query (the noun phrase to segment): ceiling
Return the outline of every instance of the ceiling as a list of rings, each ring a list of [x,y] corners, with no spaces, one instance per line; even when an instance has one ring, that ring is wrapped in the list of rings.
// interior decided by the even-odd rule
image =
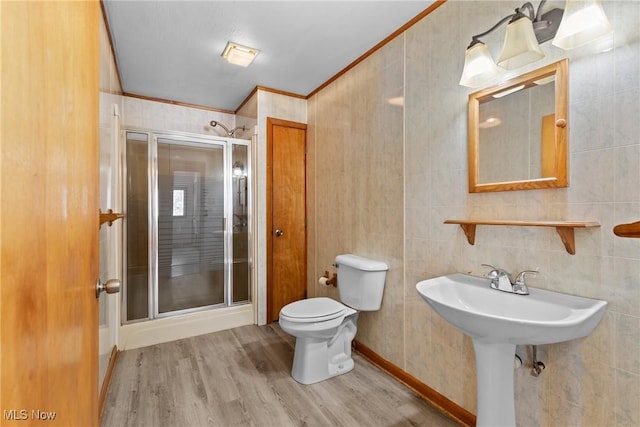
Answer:
[[[231,111],[235,111],[257,85],[272,89],[306,96],[431,5],[432,1],[196,1],[137,1],[103,0],[124,93]],[[246,68],[228,63],[220,56],[228,40],[260,50],[253,64]]]

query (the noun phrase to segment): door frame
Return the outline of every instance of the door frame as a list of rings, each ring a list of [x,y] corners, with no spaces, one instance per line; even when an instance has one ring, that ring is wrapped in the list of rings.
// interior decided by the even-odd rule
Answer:
[[[266,324],[273,322],[274,316],[272,305],[274,288],[273,277],[273,191],[273,147],[274,143],[273,134],[273,127],[280,126],[303,130],[305,131],[305,155],[307,150],[306,137],[307,124],[269,117],[267,117],[266,136],[266,206],[266,271],[267,286],[266,293]],[[307,230],[305,225],[305,236],[304,265],[305,273],[307,270]],[[306,223],[307,209],[306,196],[307,191],[306,156],[305,157],[305,221]]]

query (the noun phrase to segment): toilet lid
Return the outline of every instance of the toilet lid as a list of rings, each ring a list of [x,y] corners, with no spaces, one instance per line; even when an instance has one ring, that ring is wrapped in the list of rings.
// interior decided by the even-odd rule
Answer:
[[[316,297],[318,298],[305,299],[291,303],[282,308],[280,314],[290,318],[316,320],[319,318],[323,320],[329,320],[344,314],[346,307],[342,304],[330,298],[324,297]]]

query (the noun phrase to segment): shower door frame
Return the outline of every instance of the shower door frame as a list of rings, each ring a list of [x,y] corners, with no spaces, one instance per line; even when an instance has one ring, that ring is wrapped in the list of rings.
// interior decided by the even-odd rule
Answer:
[[[248,278],[248,300],[239,302],[233,302],[233,223],[233,192],[232,181],[233,145],[247,146],[247,198],[248,270],[253,271],[253,235],[252,226],[253,216],[251,176],[252,171],[251,140],[202,135],[176,131],[154,130],[132,127],[123,127],[122,131],[124,167],[123,171],[125,181],[128,177],[128,167],[126,156],[127,132],[147,134],[148,154],[147,164],[148,206],[148,254],[148,309],[146,318],[127,320],[128,267],[127,262],[127,239],[128,227],[125,216],[123,231],[123,282],[121,320],[122,324],[130,324],[208,310],[251,304],[252,294],[251,273]],[[160,313],[158,297],[158,245],[159,196],[158,179],[158,139],[170,140],[180,146],[210,148],[221,147],[223,151],[223,175],[224,197],[223,234],[224,266],[224,301],[220,303],[183,309]],[[127,206],[127,185],[122,188],[123,206]]]

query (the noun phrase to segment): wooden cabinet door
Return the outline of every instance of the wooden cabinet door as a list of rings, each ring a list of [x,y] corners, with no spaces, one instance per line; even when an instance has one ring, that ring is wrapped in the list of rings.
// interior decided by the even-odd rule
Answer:
[[[98,276],[98,260],[99,34],[99,2],[4,2],[0,3],[1,42],[2,50],[0,169],[0,320],[1,354],[0,425],[42,425],[61,426],[96,426],[98,422],[98,339],[98,301],[95,294],[95,282]]]
[[[268,279],[267,290],[267,322],[277,320],[281,308],[288,303],[305,298],[306,290],[306,125],[304,124],[269,118],[267,122],[268,179],[267,198],[268,219],[267,224],[268,231],[267,246]]]

